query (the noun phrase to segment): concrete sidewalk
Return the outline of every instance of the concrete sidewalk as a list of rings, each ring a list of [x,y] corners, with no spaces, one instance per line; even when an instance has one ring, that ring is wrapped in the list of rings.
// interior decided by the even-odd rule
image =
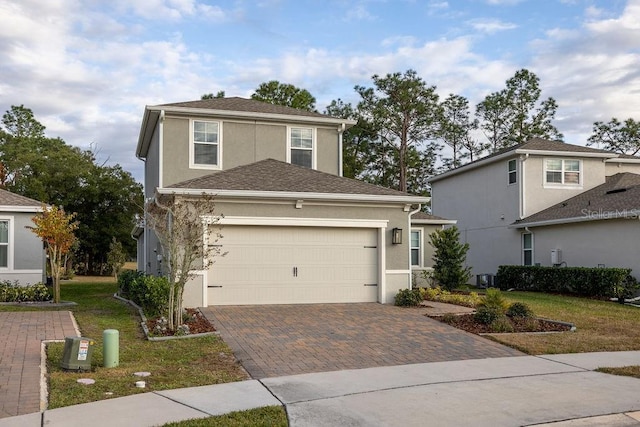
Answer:
[[[272,405],[285,405],[291,426],[419,426],[426,425],[449,426],[526,426],[551,424],[555,427],[578,426],[640,426],[640,379],[596,373],[594,368],[640,365],[640,351],[512,357],[430,363],[307,374],[142,394],[52,410],[0,420],[0,427],[75,426],[152,426],[192,418],[203,418],[232,411]]]

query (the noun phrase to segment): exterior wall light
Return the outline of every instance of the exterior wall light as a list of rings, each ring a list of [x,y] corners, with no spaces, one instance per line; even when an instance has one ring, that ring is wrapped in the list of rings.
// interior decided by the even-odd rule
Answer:
[[[393,228],[392,231],[392,244],[402,244],[402,229],[400,228]]]

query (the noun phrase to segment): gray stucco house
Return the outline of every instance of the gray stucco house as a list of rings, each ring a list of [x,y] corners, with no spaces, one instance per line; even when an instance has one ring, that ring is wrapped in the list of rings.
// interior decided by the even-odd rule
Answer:
[[[42,242],[28,227],[33,225],[31,219],[38,212],[42,212],[42,203],[38,201],[0,189],[0,281],[17,281],[23,285],[33,284],[44,281],[44,275],[45,255]]]
[[[632,268],[635,276],[640,278],[640,221],[640,157],[619,154],[609,151],[536,138],[431,178],[433,214],[457,219],[462,239],[471,246],[466,260],[476,274],[495,274],[499,265],[583,266],[588,267],[608,266]]]
[[[185,291],[185,306],[302,303],[361,302],[392,302],[397,290],[411,287],[412,257],[411,230],[433,229],[448,222],[435,217],[413,229],[411,219],[429,199],[342,177],[342,137],[345,130],[354,125],[353,121],[242,98],[219,98],[145,107],[136,155],[145,162],[145,197],[149,199],[164,194],[193,197],[205,193],[215,196],[216,212],[224,215],[222,249],[228,255],[217,258],[210,269],[198,272],[198,279],[189,283]],[[143,224],[133,232],[138,241],[138,269],[154,275],[161,270],[158,240]],[[422,241],[412,247],[421,254],[414,267],[430,267],[425,260],[427,252]]]

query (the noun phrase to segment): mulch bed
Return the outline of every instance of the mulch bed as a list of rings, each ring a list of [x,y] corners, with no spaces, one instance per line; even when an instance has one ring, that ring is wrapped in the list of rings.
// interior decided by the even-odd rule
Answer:
[[[571,330],[571,326],[564,324],[542,319],[533,318],[529,319],[514,317],[507,317],[513,327],[513,331],[508,332],[561,332]],[[493,330],[490,325],[483,324],[475,321],[473,313],[464,315],[446,316],[428,316],[434,319],[474,334],[493,333],[500,333]]]
[[[190,319],[184,322],[189,328],[189,335],[209,332],[215,332],[216,330],[206,317],[197,309],[185,309]],[[168,330],[168,329],[160,331],[156,326],[163,324],[160,318],[147,319],[147,326],[150,332],[154,336],[171,336],[175,335],[174,331]]]

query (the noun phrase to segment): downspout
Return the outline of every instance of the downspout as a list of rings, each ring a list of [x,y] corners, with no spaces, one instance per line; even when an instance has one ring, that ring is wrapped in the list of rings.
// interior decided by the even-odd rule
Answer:
[[[408,259],[409,281],[409,289],[413,289],[413,285],[412,281],[413,275],[411,263],[411,242],[408,246]],[[408,237],[410,243],[411,241],[411,219],[413,215],[421,211],[421,204],[418,204],[415,210],[409,212],[408,221]],[[424,243],[425,242],[421,241],[420,244],[423,249]],[[424,241],[424,233],[421,233],[422,237]]]
[[[519,192],[519,219],[523,219],[525,217],[526,209],[526,196],[525,189],[526,191],[525,180],[525,162],[529,157],[529,153],[526,153],[523,158],[521,155],[520,162],[520,169]]]
[[[338,174],[339,176],[343,176],[343,134],[346,128],[346,127],[345,123],[342,123],[338,128],[338,137],[339,151],[338,170]]]

